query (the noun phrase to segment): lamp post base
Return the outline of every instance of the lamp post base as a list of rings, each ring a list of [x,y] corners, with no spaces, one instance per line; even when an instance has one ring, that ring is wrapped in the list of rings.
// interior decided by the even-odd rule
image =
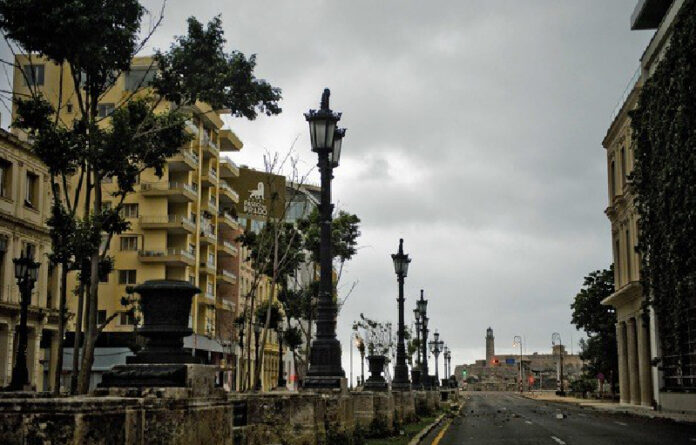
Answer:
[[[302,388],[308,390],[334,390],[347,391],[347,379],[343,376],[307,376],[304,380]]]

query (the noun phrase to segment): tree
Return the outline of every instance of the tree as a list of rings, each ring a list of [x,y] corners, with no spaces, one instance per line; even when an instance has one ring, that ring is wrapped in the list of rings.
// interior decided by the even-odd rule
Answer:
[[[612,264],[608,269],[594,271],[585,277],[582,288],[571,305],[572,313],[572,323],[579,329],[584,330],[588,338],[580,342],[581,349],[580,358],[588,362],[585,366],[585,371],[590,377],[595,378],[601,373],[609,377],[613,391],[614,382],[618,372],[618,365],[616,339],[616,315],[614,309],[600,303],[614,292],[614,269]]]
[[[669,44],[651,76],[643,85],[636,109],[630,113],[635,161],[632,180],[639,220],[640,239],[637,248],[641,255],[641,282],[645,296],[644,307],[650,306],[654,309],[660,334],[662,364],[668,389],[683,389],[680,376],[694,375],[693,355],[696,351],[692,333],[696,328],[696,219],[696,91],[696,66],[693,62],[696,51],[696,2],[692,0],[684,3],[674,21]]]
[[[108,262],[109,241],[102,245],[102,235],[108,240],[130,227],[119,213],[125,198],[133,189],[141,172],[150,168],[160,176],[167,158],[175,154],[190,136],[185,132],[186,108],[198,101],[206,101],[216,110],[226,109],[233,115],[254,119],[258,111],[270,115],[279,113],[280,90],[254,77],[255,57],[246,58],[241,52],[224,52],[225,42],[219,17],[214,18],[205,26],[193,18],[188,18],[188,35],[177,37],[167,52],[156,52],[151,69],[156,73],[150,85],[142,81],[138,89],[120,102],[109,118],[100,117],[98,111],[99,100],[111,89],[120,75],[129,70],[132,58],[142,49],[161,21],[162,12],[143,40],[138,39],[145,10],[138,0],[77,0],[69,2],[46,2],[39,0],[0,0],[0,27],[11,46],[27,53],[32,64],[36,54],[61,66],[61,80],[57,103],[52,105],[38,88],[32,88],[29,97],[14,97],[17,117],[13,125],[30,133],[35,140],[34,151],[51,169],[51,188],[54,202],[51,226],[56,260],[68,271],[78,268],[80,273],[78,296],[84,295],[84,313],[79,299],[77,326],[85,325],[77,393],[87,392],[97,337],[107,323],[97,324],[99,273]],[[115,177],[117,205],[110,209],[103,208],[102,180]],[[83,250],[71,247],[71,238],[57,232],[71,226],[84,228]],[[68,93],[76,98],[78,111],[70,122],[62,112],[64,96]],[[72,91],[62,92],[63,75],[72,81]],[[60,306],[64,315],[66,284],[63,280]],[[33,71],[26,72],[19,67],[29,86]],[[68,189],[69,182],[76,185]]]

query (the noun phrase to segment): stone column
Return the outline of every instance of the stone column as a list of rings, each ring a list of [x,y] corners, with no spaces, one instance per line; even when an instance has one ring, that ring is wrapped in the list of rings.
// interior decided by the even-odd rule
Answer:
[[[630,388],[630,403],[636,405],[641,405],[641,400],[638,358],[638,351],[636,333],[636,319],[632,317],[627,320],[626,328],[627,332],[627,346],[628,368],[628,373]]]
[[[641,404],[644,406],[651,406],[653,398],[652,393],[651,368],[650,361],[650,352],[649,335],[647,321],[639,317],[636,322],[637,334],[638,361],[639,371],[639,378],[641,393]]]
[[[626,335],[626,326],[625,322],[618,322],[616,325],[617,349],[619,380],[620,402],[623,403],[630,403],[630,387],[628,379],[628,365],[627,358]]]

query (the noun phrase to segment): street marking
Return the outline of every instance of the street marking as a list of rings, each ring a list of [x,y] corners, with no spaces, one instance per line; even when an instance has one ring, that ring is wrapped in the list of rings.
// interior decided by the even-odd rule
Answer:
[[[627,424],[623,422],[615,421],[616,424],[623,426],[627,426]]]
[[[440,441],[443,437],[452,422],[452,420],[451,420],[447,422],[447,423],[442,429],[438,435],[435,438],[431,444],[432,445],[438,445]]]
[[[531,425],[534,423],[528,420],[527,420],[524,422],[530,425]]]
[[[566,443],[560,439],[554,436],[551,436],[552,439],[560,445],[566,445]]]

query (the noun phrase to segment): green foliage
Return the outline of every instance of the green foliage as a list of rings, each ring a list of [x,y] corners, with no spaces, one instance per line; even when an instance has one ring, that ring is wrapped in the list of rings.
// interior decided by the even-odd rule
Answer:
[[[256,318],[256,322],[260,324],[265,324],[266,316],[270,306],[270,318],[269,329],[276,329],[279,323],[282,319],[282,317],[279,306],[276,302],[270,303],[267,299],[258,305],[255,312]]]
[[[296,351],[303,343],[303,338],[302,333],[299,328],[295,326],[292,326],[283,331],[283,344],[291,351]]]
[[[570,390],[574,393],[578,394],[584,397],[586,397],[588,393],[594,392],[597,388],[597,380],[590,378],[581,378],[570,382]]]
[[[141,19],[145,10],[138,0],[82,0],[60,1],[28,0],[0,0],[0,26],[6,34],[8,38],[19,43],[27,51],[36,52],[59,63],[68,62],[74,69],[75,76],[79,77],[79,73],[84,73],[87,80],[89,90],[103,90],[113,80],[114,70],[123,71],[128,69],[132,57],[137,51]]]
[[[360,219],[354,214],[343,211],[339,211],[337,215],[332,219],[332,253],[335,259],[342,263],[351,259],[357,251],[357,240],[361,234],[359,229]],[[320,236],[320,227],[319,220],[320,216],[318,210],[316,208],[306,219],[298,221],[298,226],[304,237],[305,248],[311,253],[313,261],[318,262],[319,258]]]
[[[688,330],[695,328],[687,316],[689,308],[696,307],[696,196],[696,73],[696,1],[690,0],[685,2],[674,24],[670,43],[652,76],[643,85],[637,108],[630,114],[636,163],[632,176],[640,222],[641,237],[638,249],[642,256],[641,278],[643,286],[650,298],[645,304],[652,304],[658,320],[663,356],[693,353],[688,344]]]
[[[583,329],[588,336],[587,340],[581,340],[581,358],[586,361],[585,371],[590,376],[595,378],[601,371],[608,379],[612,372],[614,376],[618,375],[618,366],[616,344],[616,315],[613,308],[601,305],[601,301],[611,295],[614,291],[614,275],[613,264],[607,269],[594,271],[585,277],[583,287],[577,295],[571,305],[572,313],[572,323],[579,329]]]
[[[253,73],[256,65],[256,56],[252,55],[247,59],[243,53],[236,51],[226,54],[223,49],[225,43],[220,16],[212,19],[205,27],[193,17],[188,19],[188,35],[178,37],[167,53],[157,52],[155,58],[161,74],[154,80],[153,85],[158,93],[174,103],[193,103],[198,100],[208,103],[215,109],[228,109],[232,115],[253,120],[259,111],[269,116],[278,114],[282,111],[278,105],[282,91],[263,80],[256,79]]]

